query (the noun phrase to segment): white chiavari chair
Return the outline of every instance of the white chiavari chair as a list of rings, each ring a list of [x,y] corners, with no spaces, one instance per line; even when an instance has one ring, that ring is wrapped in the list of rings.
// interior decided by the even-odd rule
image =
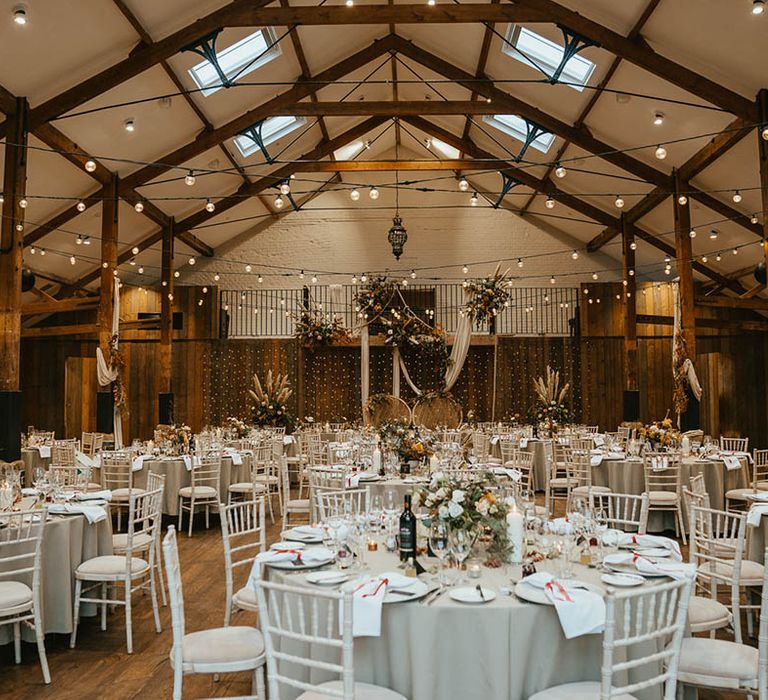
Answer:
[[[628,590],[609,589],[606,598],[606,616],[601,673],[601,681],[587,681],[563,684],[531,695],[528,700],[597,700],[634,700],[636,693],[651,688],[658,688],[656,698],[662,692],[664,700],[675,700],[681,645],[685,628],[687,609],[692,580],[684,579]]]
[[[63,488],[68,489],[85,491],[89,489],[90,483],[91,468],[83,465],[59,465],[51,464],[48,469],[49,479],[51,483]]]
[[[720,436],[720,447],[721,451],[729,451],[746,453],[748,449],[749,437],[732,437]]]
[[[752,697],[756,696],[761,700],[768,697],[768,570],[765,570],[762,582],[762,587],[758,641],[758,648],[737,642],[710,638],[690,637],[683,640],[678,670],[678,681],[681,686],[689,686],[722,690]],[[764,554],[768,562],[768,548]]]
[[[254,454],[254,459],[252,477],[254,483],[263,486],[272,522],[274,522],[273,499],[276,494],[278,498],[278,506],[282,509],[282,492],[279,469],[279,463],[275,456],[275,450],[271,441],[261,444]]]
[[[726,504],[726,510],[745,510],[749,502],[749,496],[763,490],[768,490],[768,449],[759,450],[754,448],[752,456],[752,477],[750,486],[746,488],[729,489],[725,494]]]
[[[346,480],[347,470],[343,468],[319,467],[310,469],[309,474],[309,486],[311,518],[312,522],[316,522],[318,513],[317,508],[317,495],[322,492],[329,491],[333,491],[346,489]]]
[[[256,628],[245,626],[227,626],[186,633],[183,590],[175,529],[170,526],[163,540],[163,550],[168,580],[172,619],[173,643],[169,658],[174,672],[173,700],[182,700],[183,675],[231,673],[245,671],[253,671],[252,691],[258,700],[266,700],[264,689],[263,668],[265,661],[263,636]]]
[[[59,466],[74,466],[76,463],[76,453],[79,447],[77,439],[68,439],[66,440],[54,440],[51,449],[51,464]]]
[[[558,501],[563,501],[566,505],[570,495],[571,488],[579,484],[570,474],[571,454],[571,447],[553,441],[553,457],[547,457],[548,465],[548,474],[545,486],[545,506],[550,514],[554,513],[554,507]]]
[[[253,500],[224,505],[220,505],[220,516],[224,550],[226,590],[226,601],[224,627],[229,626],[232,614],[240,610],[259,611],[253,588],[246,585],[235,590],[234,578],[236,572],[244,567],[249,571],[257,555],[265,550],[265,498],[261,496]]]
[[[677,453],[646,453],[643,458],[645,490],[649,497],[649,507],[651,512],[674,512],[676,533],[686,543],[685,526],[683,514],[681,477],[681,455]]]
[[[641,535],[646,534],[647,528],[649,508],[648,494],[629,494],[610,492],[590,492],[589,499],[591,510],[600,510],[604,513],[605,521],[610,528],[631,532],[635,531]]]
[[[179,489],[178,516],[178,528],[182,530],[183,516],[184,509],[189,512],[188,537],[192,535],[194,512],[196,507],[201,506],[205,507],[205,515],[206,529],[209,529],[209,522],[210,508],[219,506],[220,500],[220,490],[221,456],[212,454],[197,458],[193,458],[191,473],[191,485]]]
[[[100,468],[102,488],[112,490],[112,500],[110,504],[110,510],[115,510],[117,514],[117,531],[121,530],[123,510],[127,510],[131,495],[144,492],[144,489],[134,487],[133,483],[134,473],[132,467],[132,455],[126,451],[103,451],[101,455],[101,464]]]
[[[238,500],[253,501],[259,496],[267,494],[267,486],[258,478],[264,474],[264,465],[268,462],[270,448],[266,445],[261,445],[251,450],[250,475],[250,481],[231,483],[228,488],[227,503],[230,504]],[[274,516],[272,512],[272,502],[270,497],[269,503],[272,522],[274,522]]]
[[[282,529],[286,529],[292,525],[290,516],[295,515],[299,516],[302,522],[309,522],[311,511],[310,499],[291,498],[290,487],[290,476],[287,461],[283,455],[278,463],[278,467],[282,484]]]
[[[593,484],[593,470],[590,449],[584,449],[577,447],[573,447],[570,454],[569,471],[568,475],[571,480],[569,497],[575,497],[584,498],[588,497],[589,493],[607,493],[612,490],[606,486],[598,486]]]
[[[490,446],[489,436],[484,433],[476,431],[472,434],[472,445],[477,464],[483,464],[488,462]]]
[[[87,560],[80,564],[75,571],[75,589],[73,619],[74,623],[69,646],[75,648],[81,603],[93,603],[101,606],[101,629],[105,632],[107,625],[107,606],[122,605],[125,611],[127,650],[130,655],[133,651],[132,618],[132,597],[135,592],[149,590],[151,599],[156,632],[161,633],[155,582],[156,530],[160,525],[157,514],[162,498],[162,489],[132,494],[129,501],[128,528],[125,546],[122,554],[104,555]],[[121,583],[123,588],[123,598],[115,596],[114,591]],[[85,597],[93,590],[100,589],[101,597]],[[148,553],[147,559],[135,556],[141,551]],[[114,593],[110,598],[110,587]]]
[[[258,579],[255,583],[266,650],[269,697],[274,700],[301,692],[296,700],[325,699],[337,698],[341,700],[406,700],[400,693],[381,687],[354,681],[353,608],[351,590],[345,592],[312,590]],[[321,682],[314,680],[317,671],[323,671],[325,676],[337,676],[341,679]]]
[[[514,456],[519,450],[519,440],[515,440],[509,438],[499,439],[499,447],[501,458],[501,464],[508,467],[508,462],[512,461]]]
[[[102,449],[104,438],[102,434],[97,433],[83,432],[81,437],[82,451],[85,455],[92,456],[96,454]]]
[[[0,627],[9,625],[13,626],[15,660],[17,664],[21,663],[21,624],[34,630],[40,663],[45,684],[50,684],[51,680],[45,648],[44,632],[41,614],[41,553],[47,517],[47,509],[3,513],[0,534]]]
[[[325,521],[335,512],[341,515],[356,516],[365,514],[368,510],[370,499],[369,489],[367,487],[334,491],[323,491],[317,494],[316,503],[319,515],[319,520]]]

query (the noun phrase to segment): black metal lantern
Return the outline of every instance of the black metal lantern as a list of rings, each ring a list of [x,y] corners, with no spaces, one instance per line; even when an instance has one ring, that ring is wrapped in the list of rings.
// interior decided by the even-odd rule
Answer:
[[[388,240],[391,245],[393,254],[397,260],[399,260],[403,252],[404,245],[408,238],[406,230],[403,226],[398,213],[393,219],[393,224],[388,233]]]

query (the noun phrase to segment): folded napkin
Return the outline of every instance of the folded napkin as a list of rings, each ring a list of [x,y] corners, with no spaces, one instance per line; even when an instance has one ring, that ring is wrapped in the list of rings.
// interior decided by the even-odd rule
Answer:
[[[233,466],[240,466],[243,462],[242,455],[238,452],[232,449],[225,450],[225,454],[231,459]]]
[[[613,451],[615,452],[609,452],[604,455],[604,459],[609,460],[623,460],[627,457],[624,452],[619,452]]]
[[[144,461],[147,460],[152,459],[152,455],[139,455],[133,458],[132,465],[132,471],[141,471],[144,465]]]
[[[330,550],[324,547],[315,547],[308,549],[287,549],[269,550],[259,553],[255,559],[249,577],[249,585],[255,589],[254,581],[260,578],[262,564],[289,561],[294,561],[305,564],[310,564],[332,560],[335,554]]]
[[[38,493],[36,488],[31,488],[33,487],[25,488],[27,487],[21,489],[22,496],[37,496]]]
[[[100,506],[78,505],[70,503],[64,504],[53,504],[48,507],[49,513],[64,514],[82,514],[88,521],[90,525],[107,519],[107,513],[105,509]]]
[[[738,470],[742,468],[741,460],[738,456],[734,455],[723,455],[722,457],[727,471],[731,471]]]
[[[664,548],[669,550],[676,561],[682,561],[683,559],[680,548],[677,542],[668,537],[651,535],[639,535],[625,532],[618,530],[612,529],[607,531],[603,536],[603,543],[609,546],[623,546],[636,544],[642,547],[653,548]]]
[[[603,454],[593,454],[590,458],[590,463],[592,467],[599,466],[602,462],[604,457]]]
[[[353,473],[345,476],[345,482],[346,488],[357,488],[359,485],[361,474],[357,473]]]
[[[35,447],[38,451],[41,458],[51,458],[51,446],[47,445],[40,445]]]
[[[309,537],[323,537],[324,531],[322,527],[315,527],[307,525],[300,525],[292,528],[293,532],[298,535]]]
[[[657,560],[647,557],[641,556],[630,552],[625,554],[611,555],[611,563],[633,563],[639,573],[650,574],[661,574],[677,580],[681,580],[685,578],[693,578],[696,572],[696,566],[693,564],[687,564],[679,561]]]
[[[526,449],[528,445],[529,439],[530,438],[525,437],[521,437],[519,443],[519,448],[522,449]]]
[[[547,597],[553,604],[557,613],[564,636],[569,639],[584,635],[601,633],[604,629],[606,613],[605,604],[603,597],[580,586],[577,581],[559,581],[551,573],[541,572],[523,579],[527,584],[544,589]]]
[[[89,492],[76,492],[73,496],[71,500],[80,502],[92,500],[101,500],[112,501],[112,490],[105,490]]]
[[[283,445],[289,445],[294,443],[295,439],[293,435],[286,435],[284,436],[283,437]]]
[[[495,445],[499,442],[500,436],[496,435],[494,435],[490,437],[489,442],[491,445]]]
[[[94,468],[99,466],[100,462],[99,456],[97,455],[93,457],[79,451],[77,451],[75,456],[77,463],[89,468]]]
[[[401,590],[406,590],[413,587],[416,582],[415,578],[405,576],[396,572],[386,572],[380,575],[370,578],[356,584],[353,589],[353,636],[357,637],[366,636],[381,636],[381,621],[382,605],[388,589]],[[339,623],[341,628],[343,621],[343,610],[340,606],[339,613]]]
[[[549,522],[549,529],[553,534],[564,535],[572,534],[573,530],[573,524],[566,518],[556,518]],[[527,577],[527,579],[531,577]]]
[[[747,515],[747,522],[749,526],[756,527],[760,526],[763,515],[768,515],[768,503],[754,503],[751,507]]]
[[[199,466],[200,466],[202,460],[200,456],[183,455],[182,458],[186,467],[187,471],[191,471]]]
[[[605,444],[605,439],[603,435],[599,434],[594,434],[592,440],[593,438],[593,443],[596,447],[600,447]]]

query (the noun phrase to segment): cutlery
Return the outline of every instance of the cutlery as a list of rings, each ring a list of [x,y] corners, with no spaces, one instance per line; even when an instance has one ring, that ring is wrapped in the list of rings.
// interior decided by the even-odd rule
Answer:
[[[435,593],[425,602],[425,605],[430,605],[436,601],[448,588],[444,588],[442,589],[437,589]]]
[[[388,589],[386,594],[397,594],[406,597],[412,597],[416,595],[416,591],[405,590],[399,589]]]
[[[476,590],[477,590],[482,601],[484,602],[486,601],[482,588],[480,584],[476,584]]]

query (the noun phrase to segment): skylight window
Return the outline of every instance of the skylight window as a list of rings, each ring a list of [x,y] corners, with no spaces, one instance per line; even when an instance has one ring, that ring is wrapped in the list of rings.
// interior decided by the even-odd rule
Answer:
[[[551,41],[527,28],[510,23],[506,38],[508,43],[504,43],[502,47],[503,52],[535,69],[539,69],[551,77],[556,71],[560,65],[564,54],[563,47],[559,44]],[[588,82],[595,68],[595,64],[577,53],[568,60],[558,79],[579,91],[583,91],[584,87]]]
[[[525,144],[528,136],[528,131],[527,122],[522,118],[516,115],[489,115],[483,117],[483,121],[505,133],[519,140]],[[547,153],[555,139],[555,135],[551,133],[545,132],[537,136],[529,145],[542,153]]]
[[[269,28],[262,28],[241,40],[216,53],[218,63],[221,70],[228,79],[235,82],[239,79],[276,58],[281,54],[280,46],[276,43],[273,31]],[[204,96],[210,95],[223,87],[221,78],[214,65],[207,60],[203,60],[188,71]]]
[[[277,116],[268,118],[264,121],[261,127],[261,131],[262,145],[266,146],[282,138],[288,134],[302,126],[306,121],[305,117],[285,116]],[[260,149],[260,145],[250,136],[244,133],[237,136],[234,140],[237,147],[243,157],[248,157]]]
[[[431,141],[432,147],[448,159],[458,159],[460,154],[459,150],[452,146],[438,139],[434,138]]]

